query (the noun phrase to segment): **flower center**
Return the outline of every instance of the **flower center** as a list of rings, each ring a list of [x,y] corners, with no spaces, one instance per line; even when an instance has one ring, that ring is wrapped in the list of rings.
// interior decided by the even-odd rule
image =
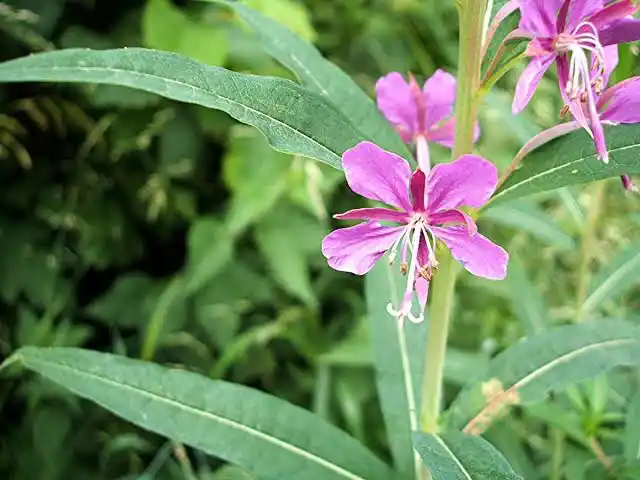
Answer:
[[[582,103],[588,102],[591,96],[587,93],[593,89],[599,96],[604,87],[605,61],[604,49],[600,42],[597,29],[592,23],[582,22],[570,33],[560,33],[553,44],[556,52],[570,55],[570,61],[568,81],[565,88],[565,92],[572,101],[578,100]]]
[[[421,323],[424,318],[424,306],[421,306],[421,311],[417,316],[412,313],[412,304],[413,292],[416,287],[416,282],[420,277],[429,282],[439,266],[435,256],[436,238],[428,223],[425,215],[420,213],[414,213],[411,219],[402,233],[390,249],[389,264],[393,264],[397,256],[399,250],[401,250],[401,262],[400,269],[402,274],[407,276],[407,282],[402,301],[397,310],[391,303],[387,305],[387,311],[401,322],[406,318],[415,323]],[[418,254],[421,249],[427,249],[422,251],[422,255]],[[423,257],[426,252],[426,261]]]

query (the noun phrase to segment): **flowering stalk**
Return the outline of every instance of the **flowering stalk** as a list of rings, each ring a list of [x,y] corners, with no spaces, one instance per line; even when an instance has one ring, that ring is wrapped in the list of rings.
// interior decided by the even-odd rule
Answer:
[[[455,112],[456,124],[452,159],[455,159],[472,151],[478,107],[477,93],[479,89],[482,57],[482,43],[484,21],[488,0],[459,0],[460,35],[458,80]],[[421,396],[421,428],[426,432],[433,432],[437,431],[442,391],[444,363],[457,269],[458,265],[453,260],[450,254],[446,253],[441,256],[439,274],[433,279],[432,298],[429,321],[429,331]]]

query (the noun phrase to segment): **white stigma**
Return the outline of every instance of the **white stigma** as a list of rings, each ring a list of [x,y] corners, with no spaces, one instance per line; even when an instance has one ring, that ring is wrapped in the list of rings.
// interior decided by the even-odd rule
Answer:
[[[578,25],[571,34],[561,34],[555,43],[555,47],[558,52],[570,54],[569,74],[565,92],[571,101],[577,101],[588,105],[594,101],[594,96],[590,93],[595,90],[595,94],[600,94],[604,88],[605,60],[604,49],[599,40],[598,32],[595,26],[587,21]],[[593,78],[591,74],[592,65],[595,70]],[[577,33],[582,29],[583,33]]]
[[[414,214],[412,219],[390,249],[389,261],[391,265],[397,256],[398,249],[402,244],[402,260],[401,269],[402,273],[407,275],[406,287],[400,305],[396,309],[390,302],[387,306],[387,312],[398,319],[401,325],[405,318],[414,323],[421,323],[424,319],[424,307],[416,316],[412,311],[412,300],[416,279],[420,276],[430,281],[434,269],[438,269],[438,263],[435,256],[436,238],[427,223],[425,217],[421,214]],[[420,244],[423,239],[427,247],[428,253],[427,265],[419,265],[418,253]],[[410,261],[407,266],[406,259],[407,248],[410,255]]]

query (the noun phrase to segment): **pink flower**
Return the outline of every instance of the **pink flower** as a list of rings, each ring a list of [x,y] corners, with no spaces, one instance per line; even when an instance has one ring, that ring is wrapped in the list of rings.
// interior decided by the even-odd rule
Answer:
[[[427,297],[429,282],[438,266],[436,255],[436,243],[439,239],[450,249],[453,256],[472,274],[491,279],[502,279],[506,276],[507,252],[478,233],[474,220],[458,209],[462,206],[479,208],[486,203],[496,188],[498,177],[496,166],[476,155],[464,155],[454,162],[435,166],[427,176],[420,168],[412,174],[409,164],[403,159],[369,142],[363,142],[343,154],[343,162],[347,183],[354,192],[368,199],[379,201],[396,208],[366,208],[353,210],[334,216],[343,220],[364,220],[364,223],[334,231],[323,240],[322,250],[331,268],[360,275],[366,274],[385,253],[389,252],[389,262],[393,263],[399,254],[401,271],[408,276],[402,303],[396,307],[389,305],[387,310],[401,321],[407,318],[416,323],[422,320]],[[416,316],[411,313],[412,297],[415,289],[422,311]],[[381,225],[382,221],[395,224],[391,226]]]
[[[634,77],[623,81],[609,88],[600,94],[595,96],[595,108],[599,123],[605,125],[631,124],[640,123],[640,77]],[[570,108],[576,120],[560,124],[542,132],[531,139],[520,151],[516,156],[516,159],[521,159],[531,151],[555,138],[562,136],[579,129],[583,126],[578,108]],[[621,179],[623,187],[629,191],[637,191],[629,176],[623,175]],[[595,142],[596,148],[601,156],[608,151],[603,139],[602,143]],[[609,73],[613,68],[613,63],[605,70],[605,82]],[[586,110],[588,106],[581,104],[579,108]]]
[[[414,77],[410,75],[408,83],[400,73],[393,72],[379,79],[376,84],[377,103],[380,110],[406,143],[416,143],[418,151],[417,156],[420,168],[424,171],[429,171],[430,167],[428,147],[428,142],[438,143],[448,148],[452,148],[454,140],[455,121],[452,116],[455,102],[456,90],[456,80],[454,76],[441,70],[437,70],[425,83],[422,89],[417,83]],[[480,131],[476,127],[476,139],[479,135]]]
[[[621,0],[605,6],[604,0],[520,0],[521,20],[519,31],[524,37],[530,38],[526,53],[533,58],[519,79],[513,104],[513,113],[518,113],[528,104],[541,78],[552,63],[556,62],[561,89],[571,108],[583,116],[576,117],[581,124],[592,136],[597,144],[604,145],[604,135],[596,108],[596,96],[601,92],[605,82],[606,57],[613,51],[604,47],[640,39],[640,22],[629,17],[639,9],[631,0]],[[608,162],[606,150],[599,149],[602,160]]]

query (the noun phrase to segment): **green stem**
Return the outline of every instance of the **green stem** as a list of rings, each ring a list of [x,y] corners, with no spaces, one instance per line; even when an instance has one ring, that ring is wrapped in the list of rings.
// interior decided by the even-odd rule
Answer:
[[[459,10],[460,26],[459,43],[459,64],[457,79],[457,91],[455,113],[456,122],[455,141],[453,151],[453,158],[455,159],[464,154],[471,152],[473,148],[474,132],[474,127],[477,120],[478,108],[478,93],[480,86],[482,58],[482,41],[484,18],[487,6],[487,0],[461,0]]]
[[[438,273],[433,282],[429,320],[429,328],[426,352],[426,362],[422,385],[421,420],[421,428],[426,432],[436,432],[441,408],[444,366],[450,319],[453,301],[457,269],[457,264],[448,252],[443,252]]]
[[[429,320],[429,330],[425,362],[425,370],[421,390],[421,428],[428,433],[437,432],[443,385],[443,376],[446,348],[458,265],[447,251],[440,256],[440,268],[432,283],[430,296],[431,302]],[[484,21],[488,0],[459,0],[460,36],[458,81],[455,113],[456,121],[455,141],[453,149],[453,160],[473,150],[474,131],[477,117],[482,58],[482,41]]]

